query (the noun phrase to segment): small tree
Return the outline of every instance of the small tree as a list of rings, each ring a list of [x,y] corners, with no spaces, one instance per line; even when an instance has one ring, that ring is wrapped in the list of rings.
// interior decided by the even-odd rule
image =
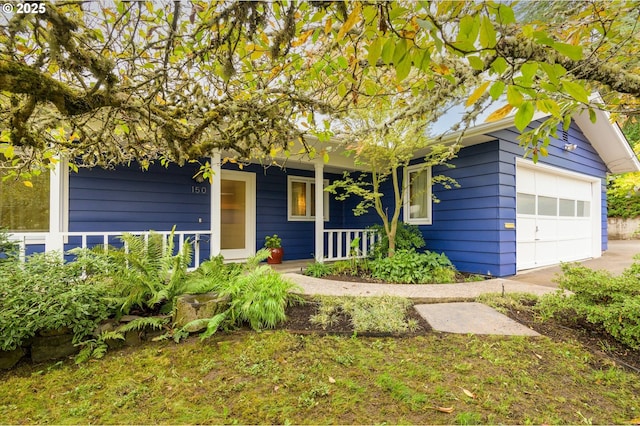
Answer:
[[[388,256],[393,256],[396,245],[396,234],[401,211],[406,194],[411,184],[406,177],[404,170],[415,157],[418,152],[426,152],[418,171],[423,171],[434,165],[449,165],[447,161],[455,157],[458,149],[457,145],[446,146],[439,143],[435,143],[428,137],[423,123],[409,120],[398,120],[390,127],[383,128],[379,123],[384,122],[384,114],[371,112],[366,115],[362,113],[347,120],[347,130],[350,135],[349,151],[357,165],[361,166],[364,172],[354,178],[350,173],[346,172],[341,180],[335,181],[326,190],[336,195],[336,199],[344,200],[353,194],[361,199],[354,209],[354,214],[358,216],[373,208],[381,219],[389,243]],[[382,184],[390,179],[393,192],[393,200],[390,206],[383,204]],[[458,184],[452,179],[442,175],[433,177],[432,182],[442,184],[446,189]]]

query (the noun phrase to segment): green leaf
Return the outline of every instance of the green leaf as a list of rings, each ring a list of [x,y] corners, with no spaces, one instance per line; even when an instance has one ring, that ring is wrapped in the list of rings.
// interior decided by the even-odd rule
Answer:
[[[508,69],[508,64],[504,58],[503,57],[499,57],[495,59],[491,65],[491,69],[496,73],[501,74]]]
[[[405,55],[403,59],[395,66],[397,82],[400,82],[405,79],[408,75],[412,67],[412,63],[410,55]]]
[[[348,60],[343,56],[339,56],[337,59],[337,64],[340,68],[344,69],[348,68]]]
[[[407,50],[407,42],[405,39],[401,39],[395,46],[393,57],[393,62],[396,67],[396,71],[397,69],[397,65],[402,61],[406,54]]]
[[[367,60],[371,66],[375,66],[380,55],[382,51],[382,45],[383,39],[380,37],[378,37],[370,44],[368,54]]]
[[[560,53],[568,57],[573,60],[579,60],[583,58],[583,51],[582,46],[556,42],[553,46],[554,49]]]
[[[480,31],[479,40],[482,47],[487,48],[491,48],[495,47],[496,43],[496,32],[492,22],[487,16],[483,16],[480,22]]]
[[[381,56],[383,61],[386,65],[390,64],[392,60],[394,55],[395,43],[393,38],[389,38],[384,44],[382,48]]]
[[[478,36],[480,24],[478,15],[474,16],[468,15],[464,15],[460,21],[459,26],[459,31],[457,37],[457,42],[467,42],[473,44]]]
[[[512,105],[516,107],[519,107],[522,103],[524,99],[522,94],[520,92],[516,86],[510,85],[507,88],[507,99],[510,105]]]
[[[584,103],[588,103],[589,94],[582,84],[571,81],[562,81],[562,86],[563,90],[573,98],[578,101]]]
[[[521,70],[522,76],[527,83],[532,83],[533,81],[533,77],[534,77],[536,73],[538,68],[538,64],[535,62],[527,62],[521,66]]]
[[[504,91],[505,87],[505,83],[501,81],[496,81],[491,87],[489,91],[490,94],[493,100],[497,100],[502,94]]]
[[[596,123],[597,119],[596,113],[594,109],[590,108],[589,109],[589,114],[590,120],[592,123]]]
[[[497,15],[499,22],[503,24],[512,24],[516,23],[515,15],[513,9],[507,5],[501,4],[498,8]]]
[[[468,56],[467,59],[468,60],[471,67],[475,70],[479,70],[479,71],[484,69],[484,61],[477,56]]]
[[[563,129],[564,131],[568,131],[570,127],[572,119],[571,115],[569,114],[568,114],[564,117],[563,122]]]
[[[337,90],[340,97],[344,97],[347,93],[347,88],[344,82],[343,82],[338,85]]]
[[[528,101],[522,103],[515,114],[514,123],[518,130],[522,132],[529,124],[533,118],[535,108],[532,102]]]

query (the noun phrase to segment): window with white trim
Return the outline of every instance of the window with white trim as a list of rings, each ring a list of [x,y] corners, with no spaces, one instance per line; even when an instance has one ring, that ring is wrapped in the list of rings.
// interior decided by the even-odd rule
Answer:
[[[431,167],[426,167],[420,163],[419,165],[410,166],[405,169],[405,181],[409,188],[405,193],[405,197],[403,209],[404,215],[404,222],[417,225],[430,225],[432,222],[432,184]]]
[[[311,221],[315,220],[315,179],[296,176],[288,176],[288,194],[287,198],[288,208],[288,221]],[[329,193],[323,191],[324,217],[325,222],[329,220]],[[324,186],[327,186],[329,182],[326,178],[323,182]]]

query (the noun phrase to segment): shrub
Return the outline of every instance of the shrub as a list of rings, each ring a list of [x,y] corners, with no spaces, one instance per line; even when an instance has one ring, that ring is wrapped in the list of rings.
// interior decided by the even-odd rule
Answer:
[[[308,265],[307,266],[304,272],[304,275],[320,278],[331,274],[332,270],[331,266],[324,263],[319,262],[315,262]]]
[[[18,257],[19,252],[18,245],[14,242],[9,240],[9,235],[7,229],[0,229],[0,262],[9,261]]]
[[[542,298],[539,307],[540,311],[545,318],[556,316],[572,318],[576,321],[583,320],[601,327],[619,341],[635,349],[640,349],[640,264],[636,256],[636,262],[620,276],[612,276],[608,271],[595,271],[578,264],[562,264],[563,274],[558,280],[560,290],[570,290],[574,294],[567,294],[562,291]]]
[[[273,328],[278,324],[286,319],[285,308],[301,298],[292,291],[302,291],[295,284],[284,278],[267,265],[258,265],[269,256],[269,249],[263,249],[258,251],[253,258],[248,259],[245,272],[237,275],[227,282],[219,285],[216,289],[220,296],[228,296],[230,300],[229,308],[224,312],[212,318],[195,321],[184,326],[184,329],[189,329],[196,323],[206,325],[208,329],[201,335],[202,339],[212,335],[222,326],[233,327],[247,323],[255,330],[260,330],[264,328]]]
[[[372,277],[389,282],[400,283],[436,283],[451,282],[455,281],[455,270],[452,264],[445,254],[440,254],[432,252],[418,253],[413,250],[397,250],[393,257],[382,258],[371,261],[369,265]]]
[[[82,280],[81,275],[75,265],[64,263],[59,253],[31,254],[24,263],[14,260],[0,263],[0,331],[0,350],[13,350],[39,331],[67,328],[74,332],[73,340],[76,344],[94,332],[99,322],[109,317],[114,311],[114,305],[109,303],[105,287]]]
[[[188,274],[183,288],[184,294],[200,294],[215,291],[226,286],[229,282],[243,272],[243,266],[239,263],[224,263],[224,257],[220,255],[203,262],[195,271]]]
[[[92,249],[71,250],[78,256],[79,264],[86,263],[97,266],[86,271],[93,281],[103,281],[109,286],[120,307],[121,313],[128,314],[133,308],[144,312],[157,311],[167,313],[171,311],[175,297],[186,292],[185,286],[188,266],[191,261],[191,244],[186,240],[179,253],[174,255],[174,239],[172,234],[167,238],[152,231],[147,238],[124,233],[121,238],[128,248],[117,249],[112,248],[105,252],[103,246],[97,246]]]
[[[426,245],[424,238],[418,227],[419,226],[407,224],[403,222],[398,222],[396,233],[396,251],[402,250],[421,249]],[[382,258],[387,257],[389,244],[388,238],[382,225],[377,224],[370,227],[369,229],[375,230],[378,234],[379,238],[376,242],[371,252],[373,258]]]

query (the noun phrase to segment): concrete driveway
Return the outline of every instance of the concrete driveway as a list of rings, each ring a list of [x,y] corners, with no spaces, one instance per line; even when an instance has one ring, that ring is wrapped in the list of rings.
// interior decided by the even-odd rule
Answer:
[[[579,262],[585,266],[594,269],[603,269],[617,275],[633,263],[633,256],[640,253],[640,240],[610,240],[608,243],[608,249],[600,258],[587,260]],[[553,280],[557,274],[561,274],[561,269],[559,265],[552,266],[522,271],[514,276],[506,278],[509,280],[544,286],[557,287],[557,285]]]

